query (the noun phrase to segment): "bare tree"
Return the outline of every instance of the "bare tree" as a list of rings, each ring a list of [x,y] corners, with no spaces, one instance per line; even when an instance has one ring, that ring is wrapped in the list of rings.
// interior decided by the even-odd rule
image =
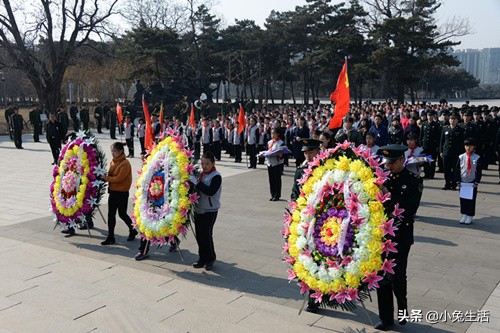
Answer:
[[[34,0],[30,3],[23,2],[15,3],[9,0],[2,0],[3,4],[0,8],[0,47],[5,49],[7,57],[0,59],[0,65],[4,66],[8,63],[24,72],[34,87],[41,102],[51,111],[55,111],[57,106],[62,101],[61,87],[65,73],[77,51],[89,41],[92,36],[102,37],[110,33],[108,22],[111,15],[115,14],[114,9],[118,0],[101,1],[75,0]]]
[[[124,18],[133,26],[144,25],[149,28],[156,28],[161,29],[170,28],[179,33],[184,32],[189,26],[189,14],[186,10],[185,5],[178,1],[139,0],[127,0],[120,10]]]

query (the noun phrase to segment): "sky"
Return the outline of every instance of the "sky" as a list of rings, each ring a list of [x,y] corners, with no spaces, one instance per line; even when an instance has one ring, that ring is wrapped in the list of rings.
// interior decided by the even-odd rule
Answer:
[[[472,28],[473,34],[460,38],[461,44],[454,48],[458,49],[476,49],[500,47],[500,0],[442,0],[442,6],[437,10],[436,17],[438,22],[445,22],[456,17],[467,18]],[[255,21],[258,25],[262,26],[272,9],[279,11],[285,11],[294,10],[296,6],[301,6],[306,4],[306,0],[217,0],[219,4],[212,8],[217,12],[219,17],[224,17],[227,25],[233,24],[235,18],[242,19],[250,19]],[[340,3],[340,0],[333,0],[332,3]]]

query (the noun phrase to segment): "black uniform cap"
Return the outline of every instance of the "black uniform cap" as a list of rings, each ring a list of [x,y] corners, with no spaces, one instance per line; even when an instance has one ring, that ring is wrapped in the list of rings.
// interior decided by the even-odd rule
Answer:
[[[309,150],[319,149],[322,142],[322,141],[314,139],[302,139],[301,141],[303,145],[302,147],[302,151],[311,151]]]
[[[391,144],[379,148],[377,152],[377,154],[383,157],[383,162],[387,164],[393,163],[394,162],[400,158],[403,157],[405,152],[408,148],[407,146],[396,144]]]

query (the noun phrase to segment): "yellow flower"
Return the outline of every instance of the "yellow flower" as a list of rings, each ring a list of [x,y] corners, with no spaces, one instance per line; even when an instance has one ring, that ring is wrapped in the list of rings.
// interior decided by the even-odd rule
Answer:
[[[380,241],[375,240],[372,240],[367,244],[367,248],[373,253],[377,253],[381,251],[382,247]]]
[[[298,248],[294,245],[290,245],[290,247],[288,251],[290,255],[294,258],[298,258],[296,257],[298,256],[300,252]]]
[[[305,206],[306,204],[306,199],[302,196],[297,199],[297,203],[300,209],[301,206]]]
[[[350,163],[351,161],[348,157],[344,156],[340,156],[338,160],[336,161],[335,162],[335,167],[343,171],[347,171],[349,168]]]
[[[324,168],[328,170],[333,170],[335,167],[335,163],[333,159],[330,159],[326,161],[324,165]]]
[[[290,235],[288,239],[289,244],[291,245],[295,245],[297,241],[298,238],[297,235]]]
[[[345,287],[345,282],[343,278],[338,278],[330,283],[330,289],[336,292],[340,290],[342,288],[340,287]]]
[[[354,173],[358,173],[360,169],[364,166],[364,163],[360,160],[354,160],[354,161],[350,163],[349,167],[349,171],[353,172]]]
[[[364,189],[365,191],[372,199],[375,198],[380,190],[379,188],[374,182],[375,179],[370,179],[364,183]]]
[[[292,214],[292,221],[296,223],[298,223],[301,219],[300,214],[300,210],[296,209],[298,210],[295,210]]]
[[[372,232],[372,236],[376,239],[381,239],[383,235],[383,231],[378,227],[377,227],[375,228],[374,228]]]
[[[373,174],[372,170],[368,167],[364,166],[363,168],[362,166],[358,172],[358,176],[360,177],[361,181],[366,182],[369,180],[367,179],[373,178]]]
[[[324,167],[317,167],[313,172],[313,177],[318,178],[316,179],[320,179],[322,177],[326,170]]]
[[[375,212],[379,212],[383,210],[384,208],[381,202],[379,201],[370,201],[369,204],[370,211],[373,213]]]
[[[346,273],[345,275],[345,279],[348,287],[355,288],[359,287],[360,283],[360,278],[350,273]]]
[[[295,223],[291,223],[290,227],[289,228],[290,234],[293,235],[298,235],[298,225]]]

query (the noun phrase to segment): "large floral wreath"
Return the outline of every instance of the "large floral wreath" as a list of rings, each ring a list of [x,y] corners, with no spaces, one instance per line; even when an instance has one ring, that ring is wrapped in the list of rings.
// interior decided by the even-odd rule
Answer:
[[[58,163],[53,170],[53,181],[50,188],[50,195],[51,209],[54,215],[54,222],[76,228],[76,224],[85,222],[87,216],[93,214],[94,209],[98,206],[103,194],[104,194],[106,185],[103,179],[106,172],[103,167],[105,164],[105,155],[99,147],[97,142],[93,136],[84,132],[79,132],[75,139],[68,142],[63,148],[58,159]]]
[[[181,136],[174,135],[172,131],[167,137],[156,146],[145,161],[136,184],[137,189],[134,198],[134,223],[141,233],[141,237],[155,243],[162,244],[166,241],[173,242],[175,236],[180,234],[185,235],[187,231],[186,227],[189,221],[189,213],[193,203],[197,203],[198,197],[196,193],[189,193],[195,189],[190,187],[189,180],[190,175],[193,174],[194,168],[189,160],[193,153],[186,148]]]
[[[389,174],[381,169],[379,160],[363,149],[352,147],[347,141],[331,149],[320,153],[304,172],[303,176],[298,182],[302,184],[300,197],[290,204],[290,211],[286,211],[283,234],[286,241],[284,251],[284,260],[293,266],[288,271],[289,281],[299,279],[300,293],[309,292],[314,302],[333,307],[340,306],[344,309],[351,309],[355,307],[354,301],[366,299],[370,289],[378,287],[378,282],[387,274],[393,274],[394,260],[385,258],[391,252],[397,252],[395,242],[389,237],[394,235],[402,211],[397,204],[394,211],[390,215],[385,211],[383,203],[390,199],[390,194],[383,194],[381,187]]]

